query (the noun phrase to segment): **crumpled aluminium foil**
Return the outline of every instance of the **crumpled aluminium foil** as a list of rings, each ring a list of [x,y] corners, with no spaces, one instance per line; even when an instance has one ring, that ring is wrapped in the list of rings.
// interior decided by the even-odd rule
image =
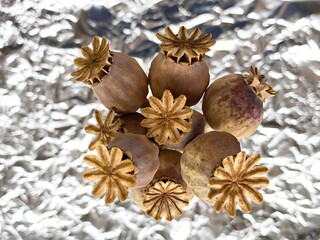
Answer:
[[[320,239],[320,112],[320,1],[230,0],[180,0],[176,1],[162,0],[61,1],[2,0],[0,4],[0,206],[0,239],[215,239]],[[224,212],[216,215],[214,208],[195,198],[186,209],[184,215],[171,222],[157,222],[140,211],[131,200],[106,206],[102,199],[96,199],[91,195],[92,183],[82,181],[82,173],[86,167],[81,160],[88,152],[87,147],[91,139],[82,129],[89,122],[93,123],[93,109],[106,110],[96,99],[89,87],[75,82],[69,75],[75,68],[72,60],[80,54],[80,46],[90,43],[93,35],[106,36],[111,42],[112,49],[122,51],[136,57],[147,73],[151,60],[159,49],[155,34],[169,25],[175,31],[182,25],[190,28],[199,27],[206,33],[212,33],[217,42],[209,53],[207,58],[212,80],[229,73],[246,72],[251,64],[256,65],[267,76],[267,81],[277,92],[276,96],[265,101],[265,113],[262,125],[255,134],[241,141],[242,148],[250,154],[259,152],[263,158],[262,163],[269,167],[270,187],[261,190],[265,199],[263,205],[254,205],[252,214],[244,214],[238,211],[236,219],[230,219]],[[201,111],[201,102],[195,108]]]

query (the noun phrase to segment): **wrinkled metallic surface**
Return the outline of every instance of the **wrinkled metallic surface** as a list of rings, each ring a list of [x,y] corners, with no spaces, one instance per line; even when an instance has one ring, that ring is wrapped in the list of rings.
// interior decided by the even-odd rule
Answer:
[[[240,0],[209,1],[189,0],[170,1],[152,0],[123,1],[119,0],[89,2],[84,0],[72,1],[1,0],[0,7],[0,165],[0,239],[222,239],[320,239],[320,233],[320,63],[320,1]],[[212,208],[201,201],[193,200],[183,216],[171,222],[157,222],[146,216],[130,200],[105,207],[103,199],[96,199],[91,195],[92,183],[84,182],[81,175],[86,166],[81,162],[91,138],[84,133],[83,128],[88,122],[94,122],[93,109],[105,109],[96,99],[88,86],[77,84],[69,76],[74,69],[73,58],[80,55],[79,46],[90,43],[92,35],[107,36],[113,49],[120,50],[136,57],[146,71],[158,48],[155,33],[170,25],[175,32],[181,24],[188,28],[199,27],[206,33],[212,33],[217,42],[207,56],[212,80],[227,73],[246,71],[251,64],[256,64],[266,74],[268,81],[277,92],[276,96],[266,100],[264,123],[254,135],[241,141],[243,149],[250,153],[262,153],[264,163],[270,168],[270,186],[263,190],[265,201],[261,206],[255,204],[251,215],[238,212],[236,218],[232,220],[224,213],[217,215]],[[200,104],[195,108],[201,110]]]

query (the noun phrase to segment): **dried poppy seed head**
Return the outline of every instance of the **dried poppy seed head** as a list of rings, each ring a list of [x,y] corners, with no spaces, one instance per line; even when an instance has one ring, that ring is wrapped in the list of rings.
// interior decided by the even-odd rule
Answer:
[[[119,118],[114,120],[115,116],[115,112],[112,110],[110,110],[107,116],[104,121],[100,110],[95,110],[95,116],[97,123],[97,125],[90,125],[86,126],[84,130],[86,131],[86,133],[92,134],[96,136],[96,137],[90,144],[88,148],[92,151],[93,150],[99,145],[106,145],[119,134],[120,129],[122,124],[122,122]]]
[[[215,44],[215,41],[211,40],[212,34],[207,34],[201,37],[201,30],[196,28],[189,36],[186,29],[183,25],[176,36],[168,26],[165,30],[165,35],[157,34],[157,38],[163,43],[160,45],[161,50],[157,56],[152,60],[149,72],[149,78],[150,88],[154,97],[161,98],[165,90],[169,90],[175,98],[176,98],[183,94],[187,99],[186,105],[191,106],[199,102],[209,83],[210,76],[208,67],[205,61],[205,53],[210,50],[210,47]]]
[[[138,170],[136,177],[136,183],[134,188],[139,188],[146,187],[152,180],[160,165],[159,157],[158,156],[159,152],[159,148],[144,135],[140,134],[124,133],[125,134],[120,134],[108,144],[108,148],[116,147],[120,148],[125,152],[130,152],[132,157],[132,161],[133,161]]]
[[[153,138],[154,136],[156,142],[161,145],[168,141],[168,140],[173,143],[179,143],[182,135],[187,132],[191,131],[191,119],[193,112],[190,107],[185,106],[186,98],[183,94],[176,99],[174,99],[170,91],[166,90],[163,95],[161,100],[157,98],[152,96],[148,99],[151,107],[148,107],[141,109],[141,113],[146,119],[142,120],[141,124],[143,127],[148,128],[148,132],[146,136],[149,138]]]
[[[71,74],[72,76],[77,77],[76,81],[81,81],[89,85],[95,85],[101,82],[103,77],[109,73],[109,68],[112,64],[112,57],[109,50],[109,44],[104,36],[102,39],[101,44],[98,36],[94,36],[92,43],[92,49],[87,46],[83,46],[81,49],[81,53],[83,54],[84,58],[77,58],[74,60],[74,64],[81,69]]]
[[[205,201],[210,205],[214,204],[213,199],[208,199],[208,193],[210,190],[208,183],[212,175],[212,170],[215,166],[219,165],[224,158],[230,155],[235,155],[241,151],[239,141],[231,134],[224,132],[213,131],[199,135],[189,143],[186,146],[180,160],[181,168],[181,174],[183,179],[195,196]]]
[[[192,64],[198,62],[202,60],[206,52],[210,50],[209,48],[215,44],[215,40],[211,40],[212,36],[211,34],[207,34],[201,37],[202,31],[198,28],[197,28],[191,32],[190,36],[188,36],[187,30],[184,26],[180,27],[177,35],[176,36],[168,26],[165,30],[165,35],[157,34],[157,38],[163,43],[160,46],[163,51],[165,55],[171,58],[177,62],[187,62],[188,64]]]
[[[136,177],[135,175],[137,170],[131,159],[123,159],[123,152],[119,148],[115,147],[112,148],[109,153],[106,147],[102,145],[98,145],[97,150],[98,156],[92,155],[86,155],[84,158],[84,162],[91,166],[95,168],[86,170],[83,174],[83,180],[100,180],[94,186],[92,193],[95,196],[99,197],[105,193],[105,203],[108,204],[113,203],[117,195],[120,201],[126,200],[128,196],[128,188],[134,187],[136,183]]]
[[[220,166],[213,171],[213,175],[209,181],[210,190],[208,196],[210,199],[215,198],[216,201],[214,207],[217,213],[219,213],[225,205],[226,207],[226,211],[229,216],[233,218],[236,216],[236,203],[238,202],[241,210],[246,213],[251,212],[251,207],[247,198],[250,198],[254,202],[258,204],[262,203],[263,199],[262,194],[257,191],[255,187],[266,187],[269,183],[268,177],[260,176],[268,173],[268,168],[264,166],[254,166],[261,159],[260,155],[256,154],[246,159],[246,153],[242,151],[237,154],[236,157],[232,156],[226,157],[222,162],[222,166]]]
[[[173,220],[175,216],[180,216],[183,212],[182,208],[189,204],[189,200],[188,195],[186,191],[181,184],[175,182],[170,180],[165,181],[163,180],[159,180],[153,185],[148,188],[144,194],[144,199],[143,204],[146,209],[146,213],[151,216],[156,220],[160,220],[164,218],[169,221]]]
[[[193,196],[193,195],[181,177],[181,170],[180,163],[181,153],[173,150],[161,150],[159,153],[160,167],[149,185],[143,188],[137,189],[132,189],[131,194],[133,200],[144,212],[158,220],[164,218],[170,222],[175,216],[181,216],[183,212],[183,207],[188,205]]]

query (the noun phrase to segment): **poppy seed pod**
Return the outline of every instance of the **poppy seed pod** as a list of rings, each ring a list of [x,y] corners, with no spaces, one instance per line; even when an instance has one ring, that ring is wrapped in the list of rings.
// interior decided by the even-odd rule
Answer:
[[[186,101],[186,97],[182,95],[175,100],[169,90],[166,90],[162,96],[161,100],[157,98],[152,96],[149,98],[150,106],[152,106],[141,109],[142,115],[147,118],[141,121],[141,126],[148,128],[148,131],[146,135],[149,138],[154,138],[158,145],[162,145],[168,141],[174,143],[179,143],[182,136],[191,130],[191,124],[190,120],[193,113],[193,110],[189,107],[185,105]]]
[[[99,38],[95,36],[92,42],[93,50],[86,46],[82,47],[81,52],[85,58],[76,58],[73,63],[77,66],[82,68],[71,75],[77,77],[77,81],[83,81],[91,86],[96,96],[106,108],[113,110],[117,113],[125,113],[134,112],[144,104],[148,91],[148,78],[136,60],[129,56],[123,53],[113,52],[109,51],[109,45],[105,37],[102,38],[101,45]]]
[[[214,201],[213,205],[217,213],[220,213],[224,206],[229,217],[234,218],[236,215],[236,205],[238,205],[243,212],[250,213],[252,209],[248,199],[257,204],[261,204],[263,200],[263,195],[255,188],[266,187],[269,183],[269,179],[264,175],[268,172],[268,168],[265,166],[255,166],[255,164],[259,162],[262,157],[258,154],[254,154],[247,158],[246,153],[241,150],[236,156],[232,155],[225,157],[220,165],[212,171],[212,174],[208,182],[209,190],[208,197]]]
[[[115,118],[115,114],[113,110],[110,110],[108,114],[105,119],[103,117],[101,111],[97,110],[95,110],[95,117],[98,125],[94,125],[90,124],[86,126],[84,130],[86,131],[86,133],[95,135],[95,139],[91,142],[88,148],[92,151],[98,147],[96,146],[102,145],[106,145],[114,138],[118,135],[121,134],[121,128],[122,122],[119,118]]]
[[[186,146],[181,158],[181,174],[184,180],[193,193],[198,197],[210,204],[214,204],[214,199],[210,199],[208,195],[210,188],[208,185],[209,179],[212,175],[212,171],[219,166],[224,158],[231,155],[235,155],[241,151],[239,141],[232,135],[226,132],[221,132],[213,131],[199,135]]]
[[[146,186],[153,178],[155,174],[159,168],[160,164],[158,155],[159,151],[158,147],[147,138],[143,135],[139,134],[125,133],[119,135],[108,144],[108,148],[117,147],[122,150],[125,154],[129,155],[137,169],[136,180],[136,184],[133,188],[141,188]]]
[[[202,32],[199,28],[196,29],[188,36],[186,27],[180,27],[178,35],[175,35],[168,26],[165,30],[166,35],[164,36],[157,34],[157,38],[162,42],[161,46],[161,51],[152,62],[149,72],[150,87],[154,96],[160,98],[165,90],[170,90],[174,97],[176,98],[181,95],[185,95],[187,99],[186,105],[191,106],[196,104],[201,98],[209,83],[209,71],[205,61],[205,53],[211,49],[208,48],[215,44],[215,41],[210,41],[212,35],[210,34],[200,37]]]
[[[160,167],[150,184],[147,187],[139,189],[133,189],[131,192],[131,196],[136,204],[150,216],[151,216],[156,220],[160,220],[164,218],[169,221],[173,220],[174,217],[182,215],[183,211],[183,207],[188,205],[193,196],[193,195],[187,187],[186,183],[182,180],[180,164],[181,153],[173,150],[160,150],[159,155],[160,163]]]
[[[84,158],[84,162],[93,168],[86,170],[83,174],[83,179],[92,181],[99,180],[94,186],[92,193],[94,196],[99,197],[105,193],[105,203],[108,204],[113,203],[116,197],[118,196],[119,200],[122,201],[126,200],[128,196],[128,189],[135,186],[136,182],[136,168],[132,160],[118,148],[115,147],[110,149],[110,153],[105,145],[99,145],[96,149],[99,156],[93,155],[86,155]]]
[[[264,83],[264,76],[259,74],[257,68],[251,67],[249,75],[233,74],[229,74],[214,81],[209,87],[204,95],[202,109],[208,123],[213,130],[225,131],[230,133],[239,139],[246,137],[254,133],[262,121],[263,115],[263,102],[265,98],[275,95],[274,91],[268,84]]]

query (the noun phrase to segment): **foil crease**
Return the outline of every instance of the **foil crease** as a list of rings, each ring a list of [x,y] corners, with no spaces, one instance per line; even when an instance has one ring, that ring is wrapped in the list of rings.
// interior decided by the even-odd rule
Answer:
[[[320,76],[320,1],[228,0],[180,0],[176,1],[160,0],[60,1],[2,0],[0,4],[0,210],[0,239],[212,239],[320,239]],[[270,186],[262,191],[265,199],[262,205],[254,205],[252,214],[244,214],[238,211],[236,219],[230,219],[224,212],[216,214],[213,208],[195,198],[186,209],[184,215],[171,222],[156,222],[137,208],[131,200],[106,206],[102,200],[91,196],[92,184],[81,180],[85,167],[81,158],[88,153],[87,147],[91,139],[82,129],[86,124],[93,121],[93,109],[106,110],[95,98],[90,88],[82,84],[76,84],[69,74],[75,70],[73,59],[80,54],[80,46],[90,43],[93,35],[105,36],[110,40],[112,49],[122,51],[136,57],[147,73],[151,60],[159,49],[155,33],[169,26],[175,31],[182,25],[190,28],[199,27],[206,33],[212,33],[217,43],[208,54],[207,59],[212,80],[229,73],[246,71],[253,63],[267,76],[267,83],[273,86],[278,95],[265,101],[264,121],[255,134],[241,141],[242,148],[250,154],[259,152],[263,158],[262,163],[269,167]],[[201,102],[195,108],[201,111]]]

